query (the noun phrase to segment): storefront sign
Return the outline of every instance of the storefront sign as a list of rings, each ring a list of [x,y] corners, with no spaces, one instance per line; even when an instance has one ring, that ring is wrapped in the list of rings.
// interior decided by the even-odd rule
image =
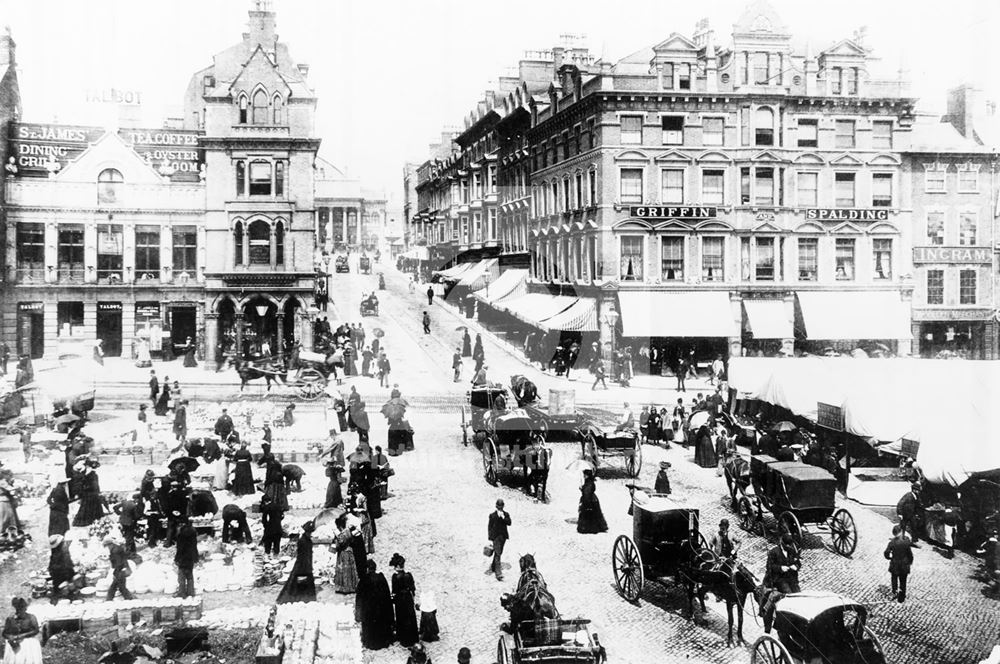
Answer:
[[[29,124],[11,124],[11,156],[15,157],[19,177],[48,177],[50,173],[56,173],[78,156],[105,133],[104,129],[96,127]]]
[[[160,316],[160,307],[159,303],[136,303],[136,317],[143,317],[147,318],[158,317]]]
[[[198,148],[200,132],[195,131],[144,129],[119,129],[119,136],[124,140],[146,161],[159,170],[166,164],[168,174],[188,174],[190,179],[198,175],[203,158],[203,152]]]
[[[915,460],[920,446],[919,441],[910,440],[910,439],[903,438],[901,441],[900,454]]]
[[[19,311],[43,311],[43,302],[20,302],[18,306]]]
[[[912,320],[916,322],[951,321],[985,321],[991,318],[994,313],[992,309],[974,308],[948,309],[920,309],[914,308],[912,311]]]
[[[647,219],[708,219],[717,217],[717,208],[701,206],[634,206],[629,208],[630,216]]]
[[[119,302],[98,302],[97,307],[98,311],[118,312],[122,311],[122,304]]]
[[[817,424],[828,429],[839,431],[844,431],[844,421],[842,408],[834,405],[818,402],[817,405]]]
[[[108,103],[126,105],[141,105],[141,95],[138,91],[130,90],[119,90],[115,88],[109,88],[101,90],[88,89],[85,94],[86,102],[93,103]]]
[[[925,263],[950,264],[992,264],[992,249],[985,247],[958,247],[935,246],[931,247],[913,247],[913,264]]]
[[[889,209],[874,209],[816,208],[816,209],[806,209],[806,220],[831,221],[887,221],[889,218]]]

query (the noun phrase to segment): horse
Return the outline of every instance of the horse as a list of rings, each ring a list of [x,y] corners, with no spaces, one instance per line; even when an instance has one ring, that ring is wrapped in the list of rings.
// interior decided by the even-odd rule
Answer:
[[[738,608],[737,639],[739,644],[746,644],[743,634],[744,609],[747,597],[758,588],[758,582],[755,576],[742,564],[731,558],[721,559],[710,550],[702,549],[697,553],[695,564],[685,570],[682,575],[688,592],[689,613],[693,617],[695,596],[699,600],[702,612],[706,612],[705,593],[712,592],[718,599],[726,602],[728,624],[727,643],[728,647],[733,647],[734,606]]]
[[[516,632],[518,625],[522,622],[543,619],[559,619],[560,615],[556,607],[553,595],[548,591],[544,579],[536,567],[533,555],[525,554],[519,560],[521,572],[516,591],[512,594],[506,593],[501,596],[500,605],[510,613],[510,621],[501,627],[511,633]]]
[[[727,455],[723,462],[724,473],[729,492],[731,499],[731,510],[737,511],[737,494],[741,495],[745,493],[747,488],[750,484],[750,467],[748,462],[741,456],[737,453]]]
[[[278,384],[282,384],[286,383],[287,371],[282,367],[279,371],[271,370],[271,371],[259,369],[249,362],[244,360],[237,360],[234,366],[241,380],[240,392],[242,392],[244,388],[249,381],[261,378],[265,379],[268,393],[270,391],[272,383]]]

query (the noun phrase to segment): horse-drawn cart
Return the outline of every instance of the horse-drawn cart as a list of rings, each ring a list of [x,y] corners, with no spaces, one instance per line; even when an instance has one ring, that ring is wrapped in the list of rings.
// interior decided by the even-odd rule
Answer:
[[[592,463],[595,469],[599,466],[600,459],[611,457],[622,457],[625,470],[629,477],[634,478],[638,477],[642,466],[642,446],[637,431],[633,429],[617,430],[613,428],[602,429],[592,424],[588,424],[581,428],[582,442],[582,458]]]
[[[795,540],[797,546],[802,547],[803,524],[812,524],[829,531],[834,551],[841,555],[850,556],[857,546],[858,534],[854,519],[848,510],[835,507],[836,481],[833,475],[821,468],[795,461],[781,462],[768,455],[753,455],[749,465],[749,482],[753,490],[752,494],[744,491],[737,503],[740,525],[746,531],[758,530],[762,535],[767,534],[762,512],[769,511],[777,520],[777,530],[779,534],[789,533]]]
[[[880,640],[866,623],[868,615],[867,607],[845,597],[831,593],[799,593],[786,596],[777,602],[773,631],[778,635],[765,634],[756,640],[751,649],[751,664],[811,664],[815,663],[860,664],[885,664],[886,660]]]
[[[583,664],[589,663],[598,664],[599,648],[594,642],[589,627],[590,621],[586,619],[567,620],[563,619],[536,620],[519,623],[512,636],[500,635],[497,648],[497,664],[546,663],[556,664],[568,662]]]
[[[362,317],[367,316],[379,316],[379,303],[377,298],[372,294],[362,298],[360,305],[360,314]]]
[[[366,255],[362,255],[359,259],[359,271],[363,274],[371,274],[371,259]]]
[[[545,442],[545,434],[522,409],[508,407],[510,395],[501,384],[477,385],[467,393],[468,406],[463,406],[461,413],[461,425],[463,433],[463,443],[467,445],[470,438],[481,451],[485,478],[489,484],[495,484],[500,474],[513,472],[520,468],[526,473],[533,463],[533,452],[531,448],[536,441]]]
[[[277,357],[269,357],[243,361],[236,364],[236,369],[241,379],[241,392],[250,380],[261,378],[265,380],[269,392],[272,383],[283,384],[296,390],[299,397],[305,400],[314,400],[323,395],[328,382],[328,376],[333,370],[332,356],[310,351],[300,351],[298,355],[298,366],[293,376],[289,377],[287,367],[282,359]]]

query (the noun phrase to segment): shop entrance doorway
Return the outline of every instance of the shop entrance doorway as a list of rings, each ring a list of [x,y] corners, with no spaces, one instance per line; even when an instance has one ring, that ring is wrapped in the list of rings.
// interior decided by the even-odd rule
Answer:
[[[196,310],[194,306],[181,306],[171,308],[171,339],[174,355],[179,356],[183,354],[187,339],[190,337],[193,343],[197,344],[197,321]]]
[[[40,359],[44,353],[44,313],[41,302],[35,303],[20,303],[19,310],[17,349],[18,355],[27,354],[33,359]]]
[[[120,357],[122,350],[122,304],[118,302],[98,302],[97,307],[96,332],[97,338],[103,342],[103,349],[105,357]]]

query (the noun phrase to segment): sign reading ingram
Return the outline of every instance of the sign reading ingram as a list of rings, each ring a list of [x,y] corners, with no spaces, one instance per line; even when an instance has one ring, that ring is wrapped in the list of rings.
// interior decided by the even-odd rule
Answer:
[[[931,247],[913,247],[913,260],[914,264],[927,263],[970,264],[992,264],[992,251],[989,247],[937,246]]]

